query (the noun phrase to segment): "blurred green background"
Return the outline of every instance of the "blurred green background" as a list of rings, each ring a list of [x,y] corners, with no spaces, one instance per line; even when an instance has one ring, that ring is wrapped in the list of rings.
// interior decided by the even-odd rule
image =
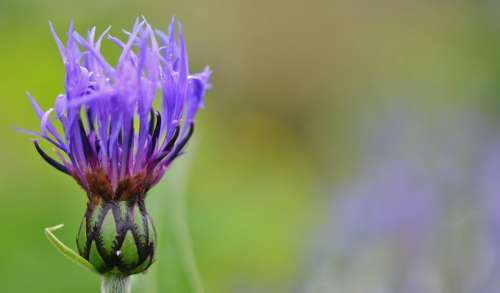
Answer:
[[[207,292],[394,292],[370,290],[370,278],[359,277],[362,290],[312,289],[308,286],[318,264],[311,257],[318,241],[327,247],[338,238],[334,235],[326,240],[320,237],[329,226],[330,205],[340,183],[362,180],[360,170],[371,150],[366,138],[385,126],[377,123],[396,112],[426,135],[432,129],[431,137],[443,138],[439,148],[443,154],[456,153],[462,163],[457,168],[470,167],[482,146],[475,143],[480,132],[493,129],[499,113],[500,69],[500,5],[495,1],[328,1],[224,0],[202,1],[111,1],[58,1],[0,0],[0,173],[0,292],[97,292],[99,284],[97,277],[70,263],[56,252],[43,235],[43,227],[63,223],[67,226],[57,234],[74,248],[77,229],[85,208],[85,194],[70,178],[53,170],[38,157],[28,137],[13,130],[15,126],[36,130],[40,126],[24,93],[30,90],[44,109],[52,107],[55,96],[63,91],[64,72],[57,48],[49,31],[48,20],[52,20],[62,36],[72,18],[80,33],[97,24],[99,31],[112,24],[112,34],[123,36],[120,28],[130,28],[136,16],[145,15],[153,26],[165,28],[173,14],[184,24],[192,73],[208,65],[213,69],[213,88],[206,97],[206,108],[198,115],[197,130],[186,155],[175,163],[160,185],[150,192],[148,203],[159,228],[160,251],[158,261],[147,275],[136,278],[136,292],[190,292],[189,279],[184,272],[172,218],[175,213],[175,195],[183,192],[196,257]],[[413,135],[411,126],[398,146],[418,159],[427,158],[435,140],[426,142]],[[469,262],[450,264],[448,281],[458,277],[456,270]],[[470,115],[480,121],[478,129],[466,131]],[[378,139],[391,146],[393,132],[389,129]],[[111,58],[117,57],[112,45],[105,43],[103,51]],[[443,280],[441,290],[416,292],[457,292]],[[429,172],[440,165],[440,153],[427,166]],[[474,232],[474,227],[464,225],[457,233]],[[383,269],[385,261],[369,262],[372,267]],[[466,242],[456,254],[468,253]],[[332,263],[341,268],[345,263]]]

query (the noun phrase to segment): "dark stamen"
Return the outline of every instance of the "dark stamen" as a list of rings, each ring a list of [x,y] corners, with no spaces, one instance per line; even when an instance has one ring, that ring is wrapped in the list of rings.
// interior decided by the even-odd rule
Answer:
[[[156,146],[158,138],[160,133],[161,125],[161,114],[157,111],[156,110],[154,111],[156,118],[156,125],[152,134],[151,141],[148,151],[147,156],[148,160],[150,158]]]
[[[44,160],[52,166],[58,170],[66,174],[70,175],[70,174],[67,168],[62,164],[58,162],[52,158],[43,151],[39,145],[37,141],[34,141],[34,144],[37,151]]]
[[[125,155],[125,160],[124,162],[126,167],[124,168],[127,169],[128,169],[128,164],[130,156],[131,150],[132,152],[132,145],[134,138],[134,128],[133,119],[131,119],[130,122],[130,128],[128,136],[128,141],[126,142],[128,150]]]
[[[152,135],[155,122],[154,116],[155,114],[155,112],[153,108],[151,108],[150,113],[149,125],[148,129],[148,133],[151,135]]]
[[[95,130],[93,118],[92,114],[92,110],[89,108],[86,109],[87,123],[89,127],[90,132],[94,132]]]
[[[109,119],[109,124],[107,134],[109,138],[111,136],[113,121],[112,119]]]
[[[134,122],[132,118],[130,121],[130,128],[128,137],[128,141],[126,142],[129,148],[131,148],[134,137]]]
[[[169,153],[172,149],[175,144],[180,133],[180,126],[177,126],[174,131],[174,133],[172,137],[168,143],[167,144],[162,151],[164,153]]]
[[[100,153],[101,146],[100,144],[100,140],[98,138],[95,140],[95,144],[96,156]]]
[[[111,156],[111,140],[112,139],[108,139],[106,147],[107,149],[107,154],[110,158]],[[111,136],[113,121],[111,118],[109,121],[108,134],[107,132],[108,138],[112,137]]]
[[[160,161],[168,155],[174,146],[180,132],[180,126],[177,126],[172,137],[165,147],[163,149],[158,157],[152,162],[152,166],[156,166]],[[191,124],[189,132],[185,139],[180,143],[184,145],[192,134],[192,124]]]
[[[123,143],[123,130],[120,130],[118,134],[118,138],[117,138],[119,146],[120,145],[124,144]]]
[[[190,123],[189,129],[187,134],[179,143],[176,147],[176,148],[174,152],[173,157],[174,158],[179,155],[179,154],[187,143],[192,135],[194,131],[194,123]]]
[[[90,144],[90,142],[87,135],[81,119],[78,120],[80,135],[85,156],[88,158],[93,158],[94,156],[94,154]]]

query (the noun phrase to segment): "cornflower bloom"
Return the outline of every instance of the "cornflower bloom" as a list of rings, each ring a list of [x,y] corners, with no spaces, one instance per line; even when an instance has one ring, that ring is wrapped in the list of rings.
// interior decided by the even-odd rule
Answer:
[[[149,189],[158,183],[170,165],[183,151],[194,130],[194,120],[199,108],[203,106],[203,99],[211,72],[207,67],[202,73],[190,74],[185,42],[180,22],[177,35],[173,18],[167,34],[153,30],[145,20],[137,20],[131,32],[126,32],[129,39],[125,42],[108,34],[109,28],[97,37],[95,27],[90,30],[85,37],[78,34],[71,23],[65,46],[57,35],[51,23],[50,27],[65,65],[65,92],[57,97],[54,108],[44,112],[30,94],[29,98],[40,121],[40,133],[31,132],[55,146],[56,159],[45,152],[35,139],[34,146],[43,159],[56,169],[71,176],[86,191],[88,199],[87,209],[77,236],[78,253],[93,265],[98,272],[125,276],[145,271],[151,264],[154,257],[156,233],[152,221],[147,212],[144,200]],[[110,65],[100,52],[101,44],[106,37],[122,50],[116,66]],[[50,119],[53,112],[62,127],[61,132]]]

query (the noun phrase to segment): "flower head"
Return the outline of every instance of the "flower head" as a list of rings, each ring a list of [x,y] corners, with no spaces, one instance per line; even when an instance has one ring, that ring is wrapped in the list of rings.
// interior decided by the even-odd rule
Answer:
[[[197,74],[189,74],[187,54],[181,25],[179,24],[177,37],[175,33],[175,23],[173,18],[167,34],[153,30],[145,20],[135,22],[126,42],[108,34],[109,27],[97,38],[95,26],[83,37],[70,26],[65,46],[51,24],[51,29],[62,56],[66,71],[65,92],[57,97],[54,108],[44,112],[30,94],[30,100],[41,122],[40,136],[55,146],[58,161],[43,151],[38,142],[34,142],[36,149],[47,162],[57,169],[72,176],[87,192],[90,199],[121,200],[136,195],[143,195],[159,181],[172,161],[181,154],[194,129],[194,119],[199,108],[203,106],[203,99],[211,72],[208,68]],[[116,66],[112,66],[100,53],[101,43],[106,37],[122,50]],[[64,130],[60,133],[49,119],[53,112]]]
[[[59,161],[47,154],[35,139],[35,148],[43,159],[58,170],[71,176],[86,190],[88,197],[87,209],[77,236],[77,244],[80,255],[90,262],[99,273],[106,274],[129,275],[145,271],[154,260],[156,234],[153,223],[147,212],[144,200],[147,191],[159,181],[172,161],[181,154],[194,130],[194,119],[199,108],[203,106],[203,99],[211,72],[208,68],[197,74],[189,74],[186,46],[180,23],[176,37],[173,19],[167,34],[154,30],[144,19],[135,23],[125,42],[108,34],[108,28],[98,38],[94,27],[83,37],[70,26],[65,46],[50,25],[62,57],[66,71],[65,92],[57,97],[54,108],[44,112],[30,94],[29,97],[33,107],[41,122],[41,132],[35,134],[53,144]],[[109,64],[100,52],[101,43],[105,37],[121,48],[122,52],[115,67]],[[54,113],[61,126],[53,124],[49,117]]]

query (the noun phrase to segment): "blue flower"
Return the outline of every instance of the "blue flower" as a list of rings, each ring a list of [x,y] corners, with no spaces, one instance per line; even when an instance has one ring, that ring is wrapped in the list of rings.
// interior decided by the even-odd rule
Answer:
[[[66,46],[62,42],[51,25],[51,29],[61,54],[66,71],[65,92],[57,97],[54,107],[44,112],[33,97],[29,95],[33,107],[40,120],[40,132],[31,132],[55,146],[56,159],[47,154],[35,139],[35,148],[45,161],[58,170],[71,176],[86,190],[88,198],[87,208],[77,235],[77,243],[79,254],[91,263],[99,273],[125,276],[145,271],[153,263],[156,244],[156,234],[153,222],[147,212],[144,199],[148,190],[160,180],[174,159],[182,153],[194,130],[194,120],[198,110],[203,106],[203,99],[211,73],[208,68],[197,74],[189,74],[186,46],[180,23],[176,36],[173,18],[167,34],[156,31],[144,20],[135,22],[126,42],[108,34],[109,28],[96,38],[96,29],[92,28],[85,37],[78,34],[70,24]],[[110,65],[100,52],[101,43],[106,37],[122,50],[116,66]],[[52,124],[51,115],[55,115],[60,125]]]
[[[109,34],[109,27],[97,38],[95,26],[84,37],[79,35],[70,24],[66,46],[58,37],[51,23],[50,26],[63,60],[66,71],[65,92],[57,97],[54,108],[43,111],[33,97],[29,95],[33,107],[40,121],[40,133],[35,133],[55,146],[56,159],[47,154],[35,139],[35,148],[43,159],[59,171],[71,175],[87,192],[89,199],[123,200],[133,196],[142,196],[160,180],[174,159],[181,154],[194,130],[194,120],[198,110],[203,106],[203,99],[211,73],[208,67],[200,73],[190,75],[186,47],[181,23],[177,24],[179,33],[175,34],[175,22],[172,18],[168,33],[156,31],[144,20],[135,23],[125,42]],[[112,66],[100,52],[101,44],[105,37],[122,50],[116,66]],[[62,126],[61,132],[50,119],[53,114]]]

